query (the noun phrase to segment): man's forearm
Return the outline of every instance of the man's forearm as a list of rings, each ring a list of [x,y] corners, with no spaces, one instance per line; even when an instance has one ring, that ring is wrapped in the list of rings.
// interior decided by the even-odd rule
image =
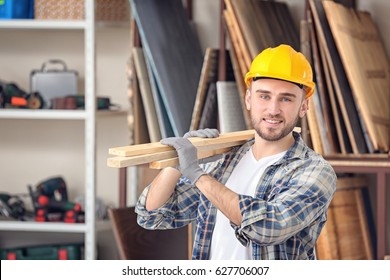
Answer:
[[[170,197],[174,191],[176,185],[181,175],[180,172],[173,168],[169,167],[162,170],[156,177],[151,184],[147,195],[145,208],[149,211],[154,210],[162,206]]]
[[[216,207],[232,222],[237,225],[240,225],[242,221],[242,217],[239,206],[238,194],[232,191],[209,175],[203,175],[198,179],[196,183],[196,187],[210,200],[212,204]]]

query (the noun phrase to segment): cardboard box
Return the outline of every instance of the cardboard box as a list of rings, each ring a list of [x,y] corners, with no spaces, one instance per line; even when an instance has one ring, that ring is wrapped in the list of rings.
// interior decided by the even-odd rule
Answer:
[[[84,0],[35,0],[34,12],[36,19],[51,20],[81,20],[85,18]],[[130,17],[129,0],[96,0],[96,12],[95,17],[97,21],[113,21],[115,22],[128,21]]]

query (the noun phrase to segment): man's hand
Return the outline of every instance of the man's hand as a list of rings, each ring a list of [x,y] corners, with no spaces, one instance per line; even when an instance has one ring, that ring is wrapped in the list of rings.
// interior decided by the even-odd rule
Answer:
[[[214,129],[202,129],[188,132],[182,137],[173,137],[162,139],[160,142],[161,144],[168,145],[176,149],[179,159],[179,166],[175,167],[194,184],[196,183],[200,176],[206,174],[199,165],[199,162],[197,156],[197,148],[186,138],[193,137],[213,138],[219,136],[218,130]]]

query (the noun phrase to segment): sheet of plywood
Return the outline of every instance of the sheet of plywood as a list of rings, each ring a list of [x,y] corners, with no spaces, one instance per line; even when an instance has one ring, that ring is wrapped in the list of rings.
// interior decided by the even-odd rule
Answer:
[[[324,154],[324,150],[322,141],[319,129],[319,123],[316,112],[314,110],[315,105],[313,99],[314,98],[310,98],[308,102],[309,102],[309,109],[307,112],[307,119],[309,130],[309,136],[311,140],[312,147],[316,152],[320,154]],[[301,20],[301,46],[300,48],[303,55],[310,61],[311,59],[310,32],[309,29],[310,27],[307,21]]]
[[[311,63],[313,66],[313,72],[315,73],[316,81],[316,93],[319,96],[313,96],[318,99],[318,106],[320,107],[321,111],[323,133],[322,138],[329,150],[324,153],[332,154],[341,152],[339,146],[334,123],[335,123],[334,116],[332,109],[330,105],[330,97],[327,90],[325,82],[324,68],[322,64],[321,55],[319,48],[317,37],[310,10],[307,15],[309,26],[311,47],[312,53],[313,58]]]
[[[324,49],[320,43],[319,45],[319,50],[320,50],[325,82],[327,86],[326,91],[329,97],[330,105],[332,109],[334,124],[334,128],[336,129],[336,133],[340,150],[342,154],[352,153],[352,148],[347,134],[346,133],[347,131],[345,126],[344,121],[341,116],[341,112],[340,107],[336,99],[333,81],[332,80],[328,64],[328,62],[325,57],[325,53]]]
[[[370,234],[368,228],[367,218],[365,206],[363,202],[362,189],[367,187],[367,179],[364,177],[339,177],[337,183],[337,188],[333,199],[328,209],[328,219],[318,240],[316,249],[318,258],[323,259],[368,260],[373,259],[372,247]]]
[[[203,56],[199,41],[194,31],[191,27],[185,10],[181,0],[166,0],[162,1],[156,0],[152,1],[136,0],[130,0],[133,14],[138,26],[143,47],[145,48],[146,56],[150,62],[165,106],[167,110],[172,127],[176,136],[182,136],[189,130],[195,101],[197,88],[202,66]]]
[[[170,137],[174,136],[174,133],[169,119],[168,114],[162,99],[160,90],[159,90],[155,76],[151,67],[150,63],[146,58],[145,61],[147,68],[151,90],[156,110],[157,116],[158,121],[162,138]]]
[[[207,48],[205,52],[202,68],[198,85],[196,98],[192,115],[192,119],[191,123],[190,130],[194,130],[199,129],[199,124],[204,106],[208,90],[210,83],[215,83],[217,79],[217,74],[218,60],[219,50],[211,48]]]
[[[368,12],[354,10],[332,1],[324,1],[323,6],[340,56],[354,95],[356,102],[368,131],[368,135],[375,151],[389,151],[389,128],[390,122],[389,118],[390,80],[390,69],[388,60],[381,37],[373,20]]]
[[[368,151],[367,145],[365,141],[365,136],[360,119],[348,80],[333,38],[324,10],[321,0],[309,0],[310,7],[313,17],[319,41],[320,44],[324,47],[325,53],[332,79],[334,82],[335,90],[337,98],[350,142],[352,147],[353,153],[367,153]]]
[[[241,49],[240,53],[242,57],[238,59],[242,59],[244,68],[243,70],[247,72],[249,70],[251,63],[252,59],[249,52],[246,42],[244,38],[245,31],[246,30],[241,27],[239,22],[237,18],[236,12],[233,8],[232,4],[232,0],[225,0],[226,9],[230,16],[230,19],[232,27],[232,31],[234,32],[237,39],[237,46]]]
[[[240,45],[237,34],[235,30],[234,25],[232,18],[231,12],[227,11],[229,10],[224,10],[223,14],[225,20],[229,35],[230,40],[234,49],[236,56],[236,60],[238,64],[238,68],[240,72],[242,77],[246,77],[245,76],[249,69],[246,64],[244,59],[243,58],[243,50]]]
[[[134,47],[133,50],[133,54],[138,81],[139,82],[141,95],[146,117],[147,127],[149,133],[150,141],[152,142],[161,141],[161,134],[157,114],[155,105],[150,84],[150,81],[144,56],[142,48]]]
[[[234,75],[237,86],[240,93],[239,97],[240,97],[242,112],[243,112],[247,130],[248,129],[252,129],[253,127],[250,118],[249,113],[246,108],[245,103],[245,99],[244,101],[246,90],[246,86],[244,82],[244,76],[241,70],[240,65],[238,61],[237,55],[237,51],[233,46],[229,51],[229,57],[230,57]],[[227,27],[227,32],[228,38],[233,45],[234,38],[234,34],[231,34],[231,31]],[[224,13],[225,22],[229,19],[228,14]]]
[[[208,88],[207,93],[202,112],[200,119],[198,128],[201,129],[210,128],[214,128],[218,129],[219,125],[218,124],[218,113],[217,94],[216,83],[214,82],[210,83]]]

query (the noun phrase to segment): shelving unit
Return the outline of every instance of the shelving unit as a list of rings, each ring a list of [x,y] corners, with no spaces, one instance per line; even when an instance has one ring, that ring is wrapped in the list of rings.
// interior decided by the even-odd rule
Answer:
[[[46,223],[30,222],[8,221],[0,221],[0,231],[16,232],[21,233],[37,232],[46,233],[76,233],[84,235],[84,253],[85,259],[96,259],[97,255],[96,249],[97,239],[96,234],[97,230],[106,229],[109,227],[109,222],[97,222],[95,218],[96,177],[96,117],[99,115],[108,116],[119,112],[96,112],[95,75],[96,62],[95,57],[95,0],[85,0],[85,20],[79,20],[75,21],[63,20],[56,21],[48,20],[4,20],[0,21],[0,29],[5,29],[12,30],[16,29],[33,30],[58,30],[59,33],[63,30],[72,30],[79,31],[84,33],[84,60],[85,78],[84,82],[85,92],[85,110],[46,110],[0,109],[0,121],[21,119],[24,120],[47,120],[80,121],[84,122],[84,151],[85,165],[84,163],[85,177],[84,181],[85,187],[85,223],[81,224],[57,223],[48,222]],[[124,114],[122,110],[119,114]]]

